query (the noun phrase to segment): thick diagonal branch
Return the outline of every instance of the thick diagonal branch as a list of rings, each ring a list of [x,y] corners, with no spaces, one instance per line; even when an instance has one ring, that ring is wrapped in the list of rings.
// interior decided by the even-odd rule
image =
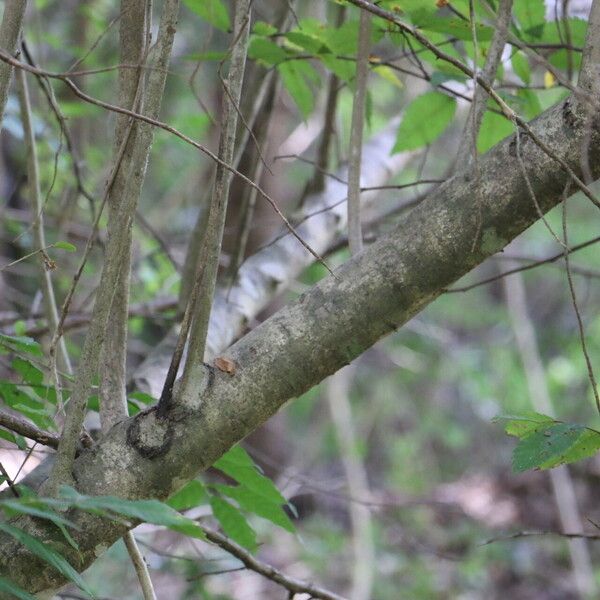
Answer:
[[[252,331],[228,350],[226,355],[235,365],[234,375],[207,368],[204,386],[185,398],[177,396],[167,418],[159,419],[154,407],[114,426],[93,449],[83,452],[74,463],[74,474],[81,492],[94,495],[116,494],[128,498],[165,498],[210,465],[230,447],[259,426],[287,402],[342,367],[381,338],[411,319],[453,282],[505,246],[540,217],[523,183],[516,154],[516,140],[512,135],[480,158],[479,166],[484,186],[480,216],[472,208],[474,171],[459,172],[404,217],[396,229],[338,269],[335,278],[328,277]],[[72,517],[82,528],[72,534],[80,549],[77,553],[50,524],[21,517],[17,524],[60,550],[81,571],[125,532],[125,526],[93,515],[75,513]],[[585,109],[570,98],[542,114],[529,125],[576,173],[580,173],[581,139],[586,133]],[[3,534],[0,538],[0,575],[9,575],[14,582],[33,592],[62,584],[62,579],[53,569]],[[544,213],[560,202],[568,176],[538,146],[526,138],[521,149],[531,183]],[[600,173],[600,125],[595,122],[589,145],[590,166],[595,177]],[[480,230],[477,245],[472,241]]]
[[[247,259],[241,266],[233,283],[224,282],[216,288],[209,325],[206,348],[207,359],[216,356],[234,342],[261,311],[314,261],[314,257],[305,252],[293,237],[283,232],[270,244]],[[344,166],[337,171],[337,178],[327,178],[324,190],[308,195],[297,218],[302,222],[296,228],[299,235],[321,254],[325,252],[334,240],[346,231],[347,221],[346,198],[348,169]],[[382,185],[407,164],[413,154],[405,153],[390,155],[398,123],[394,121],[365,144],[362,153],[362,181],[365,187],[374,187]],[[177,336],[177,328],[174,328],[137,369],[134,376],[136,387],[149,393],[155,398],[159,398]],[[377,198],[377,192],[362,192],[363,209]]]

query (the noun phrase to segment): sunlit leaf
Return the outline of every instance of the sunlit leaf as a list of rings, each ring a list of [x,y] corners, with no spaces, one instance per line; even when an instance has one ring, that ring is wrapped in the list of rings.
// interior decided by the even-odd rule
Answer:
[[[531,35],[537,37],[541,34],[545,20],[545,15],[546,9],[544,0],[515,0],[513,7],[513,13],[519,23],[522,30],[527,32]]]
[[[378,75],[393,85],[398,88],[403,88],[404,85],[394,70],[389,67],[385,65],[374,66],[372,70]]]
[[[263,37],[255,37],[253,36],[249,43],[248,54],[249,58],[263,62],[269,65],[275,65],[286,60],[289,56],[284,49],[272,41]]]
[[[53,244],[54,248],[65,250],[69,252],[75,252],[77,249],[75,245],[68,242],[62,241],[58,241]]]
[[[419,28],[426,30],[445,34],[454,38],[469,41],[473,41],[473,29],[470,22],[457,18],[440,17],[432,15],[419,20]],[[478,42],[482,42],[491,41],[493,34],[493,29],[480,23],[476,23],[475,28],[475,34]]]
[[[11,336],[3,334],[0,334],[0,344],[10,349],[14,349],[19,351],[37,356],[43,356],[40,344],[31,338],[26,336]]]
[[[500,415],[494,418],[492,422],[504,424],[504,429],[507,434],[521,438],[525,437],[535,432],[546,428],[550,425],[556,422],[553,418],[543,414],[531,411],[528,411],[518,415]]]
[[[422,147],[434,141],[446,130],[453,120],[456,107],[456,100],[439,92],[432,91],[417,97],[405,110],[397,135],[396,142],[392,151],[397,152],[411,150]]]
[[[192,11],[198,15],[203,19],[215,27],[223,31],[231,30],[229,14],[225,5],[221,0],[183,0],[185,5]]]

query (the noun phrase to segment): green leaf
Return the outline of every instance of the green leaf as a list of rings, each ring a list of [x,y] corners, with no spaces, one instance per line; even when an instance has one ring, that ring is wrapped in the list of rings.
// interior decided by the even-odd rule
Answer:
[[[567,71],[570,66],[573,71],[578,71],[580,67],[582,54],[578,52],[571,51],[567,49],[560,49],[551,54],[548,61],[555,67],[562,70]]]
[[[212,496],[210,502],[213,514],[218,521],[225,534],[242,546],[250,550],[254,550],[257,545],[255,533],[239,510],[224,500],[216,496]]]
[[[477,141],[477,148],[480,153],[484,153],[503,139],[514,132],[514,126],[508,119],[503,116],[488,110],[484,113]]]
[[[93,497],[81,495],[73,489],[65,486],[61,490],[61,498],[69,502],[69,504],[83,510],[102,513],[107,512],[137,520],[167,527],[172,530],[200,539],[205,539],[204,533],[196,522],[181,515],[165,503],[155,500],[139,500],[133,501],[110,496],[103,496]]]
[[[8,594],[12,594],[16,598],[23,600],[37,600],[36,597],[30,594],[9,580],[3,577],[0,577],[0,592],[4,592]]]
[[[319,54],[323,52],[329,52],[329,50],[322,40],[315,36],[309,35],[300,31],[296,30],[288,32],[285,36],[286,39],[295,46],[312,54]]]
[[[250,59],[261,61],[268,65],[275,65],[287,59],[288,55],[285,50],[272,41],[263,37],[255,37],[253,36],[250,41],[248,51],[248,55]]]
[[[19,529],[5,522],[0,521],[0,529],[12,537],[34,554],[49,564],[65,577],[75,584],[93,598],[94,596],[92,592],[80,575],[68,562],[63,556],[51,548],[49,544],[43,543],[34,537]]]
[[[0,438],[10,442],[16,445],[17,445],[17,441],[14,434],[10,432],[3,429],[0,429]]]
[[[273,35],[277,32],[277,28],[270,24],[263,21],[257,21],[254,25],[252,30],[254,34],[262,36],[268,36]]]
[[[156,399],[148,394],[141,392],[134,392],[128,395],[128,405],[130,417],[131,416],[138,413],[144,406],[140,407],[140,404],[148,406],[156,403]]]
[[[280,505],[288,503],[271,480],[258,472],[256,465],[246,451],[240,446],[235,446],[212,465],[216,468],[228,475],[239,483],[243,485],[266,498],[271,502]]]
[[[527,32],[536,38],[540,35],[545,22],[545,5],[544,0],[515,0],[513,7],[513,14],[517,19],[522,30]]]
[[[40,344],[31,338],[24,336],[11,336],[3,334],[0,334],[0,344],[12,350],[16,350],[37,356],[43,356]]]
[[[569,18],[565,20],[561,20],[560,30],[557,26],[556,21],[550,21],[543,24],[541,28],[534,28],[533,32],[527,32],[528,37],[535,37],[535,41],[539,43],[552,44],[564,44],[564,27],[568,25],[571,45],[581,47],[585,44],[585,40],[587,31],[587,20],[576,18]],[[537,35],[530,35],[534,33]]]
[[[229,31],[231,28],[229,15],[227,9],[221,0],[184,0],[184,3],[190,10],[215,27],[223,31]]]
[[[529,84],[531,81],[531,72],[529,62],[525,54],[521,51],[516,51],[511,58],[511,62],[513,69],[516,74],[525,84]]]
[[[79,529],[76,524],[60,515],[36,498],[22,498],[13,500],[5,500],[0,503],[0,507],[6,512],[9,517],[15,514],[24,514],[48,520],[55,524],[61,531],[67,541],[74,549],[78,550],[78,546],[66,528],[66,526]]]
[[[357,51],[359,20],[349,20],[336,29],[328,29],[322,33],[322,38],[335,55],[355,56]]]
[[[148,405],[151,405],[157,402],[157,400],[147,393],[137,391],[130,394],[129,393],[129,397]]]
[[[169,506],[178,511],[181,511],[196,507],[207,502],[208,498],[207,492],[203,484],[197,480],[192,480],[172,496],[171,496],[167,502]]]
[[[305,119],[309,116],[313,109],[314,103],[314,94],[307,82],[303,72],[303,67],[308,67],[312,69],[307,63],[301,63],[298,61],[290,61],[279,64],[277,67],[282,78],[283,84],[298,107],[303,118]]]
[[[43,383],[44,376],[42,372],[28,361],[17,356],[12,362],[12,368],[18,373],[19,373],[24,381],[31,384],[38,385]]]
[[[545,469],[591,456],[600,448],[600,433],[580,425],[564,423],[557,423],[549,426],[523,438],[513,452],[513,471],[520,472],[535,468]]]
[[[456,100],[439,92],[432,91],[419,96],[406,108],[402,121],[398,130],[396,142],[392,151],[393,153],[416,149],[431,143],[435,140],[445,131],[452,121],[454,116],[456,105]]]
[[[538,92],[530,89],[522,89],[517,91],[517,99],[520,107],[520,111],[527,120],[531,120],[537,116],[543,111],[538,96]]]
[[[516,415],[499,415],[493,419],[493,423],[504,423],[505,432],[510,435],[523,438],[537,431],[542,430],[555,423],[555,419],[543,414],[532,411],[527,411],[522,414]]]
[[[388,66],[384,65],[373,66],[372,71],[396,87],[401,89],[405,86],[398,76],[395,71]]]
[[[65,250],[69,252],[75,252],[77,249],[75,245],[68,242],[62,241],[58,241],[53,244],[53,247],[56,248]]]
[[[214,487],[221,493],[235,500],[242,510],[255,514],[294,534],[296,530],[294,525],[280,504],[272,502],[264,496],[253,491],[243,486],[231,486],[216,484]]]
[[[457,39],[468,41],[473,41],[473,33],[471,23],[462,19],[456,18],[444,18],[433,15],[424,18],[419,21],[419,28],[438,33],[442,33]],[[475,32],[478,42],[486,42],[491,40],[493,35],[493,29],[480,23],[475,23]]]
[[[355,78],[356,65],[355,61],[351,61],[337,58],[332,54],[321,54],[320,58],[325,67],[343,81],[349,82]]]
[[[26,322],[23,320],[19,320],[14,323],[14,330],[17,335],[21,336],[25,335],[27,329]]]

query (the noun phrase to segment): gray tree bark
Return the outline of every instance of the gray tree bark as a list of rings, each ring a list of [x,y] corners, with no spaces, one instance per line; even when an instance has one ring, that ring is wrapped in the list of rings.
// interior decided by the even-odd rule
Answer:
[[[205,386],[183,396],[175,394],[173,409],[160,419],[153,407],[111,428],[93,449],[84,451],[74,462],[74,477],[82,494],[117,495],[127,498],[165,498],[210,465],[228,449],[275,413],[288,399],[296,397],[355,358],[382,337],[394,331],[435,299],[446,287],[502,248],[539,218],[520,170],[514,134],[480,158],[478,181],[482,187],[481,206],[474,206],[475,173],[470,169],[456,174],[404,217],[396,229],[342,267],[238,341],[224,354],[235,363],[235,373],[227,374],[205,364]],[[529,125],[536,135],[580,175],[582,140],[587,134],[590,169],[595,178],[600,174],[600,123],[594,119],[590,136],[587,112],[572,97],[543,113]],[[81,550],[78,554],[51,525],[38,519],[19,518],[16,524],[63,553],[78,570],[83,570],[125,532],[126,527],[89,514],[77,513],[69,516],[81,526],[73,535]],[[2,533],[0,537],[0,573],[33,592],[56,587],[64,583],[58,573]],[[522,133],[521,151],[531,185],[543,212],[558,204],[569,176]]]

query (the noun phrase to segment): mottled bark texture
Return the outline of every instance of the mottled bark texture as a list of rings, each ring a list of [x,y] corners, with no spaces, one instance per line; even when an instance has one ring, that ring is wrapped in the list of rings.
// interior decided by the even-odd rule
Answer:
[[[497,252],[539,218],[523,180],[516,155],[514,134],[480,158],[478,181],[482,184],[481,206],[474,205],[474,172],[460,172],[404,217],[396,229],[355,258],[245,336],[225,353],[237,366],[233,375],[206,367],[205,386],[184,397],[176,396],[173,409],[161,420],[152,408],[114,426],[94,448],[83,452],[74,463],[74,476],[80,492],[99,495],[114,494],[128,498],[167,497],[276,412],[288,399],[296,397],[356,357],[383,336],[396,329],[436,298],[442,290],[488,257]],[[80,554],[73,550],[54,527],[40,520],[19,518],[17,524],[60,550],[81,571],[123,534],[125,527],[89,514],[70,515],[82,528],[72,533],[80,548]],[[581,141],[585,133],[585,113],[573,100],[569,99],[550,109],[531,123],[533,131],[579,174]],[[0,538],[0,571],[31,592],[55,587],[63,581],[55,571],[3,534]],[[530,181],[543,212],[559,203],[568,176],[522,133],[521,148]],[[600,171],[600,125],[595,121],[589,148],[589,162],[595,177]]]
[[[230,346],[256,317],[316,259],[302,247],[295,238],[282,229],[278,238],[245,260],[233,282],[224,281],[216,289],[211,311],[206,348],[205,360],[210,360]],[[325,253],[334,240],[347,231],[347,214],[346,205],[348,168],[343,166],[336,173],[337,178],[326,178],[324,189],[309,195],[304,201],[301,211],[296,217],[300,224],[296,226],[296,231],[308,245],[321,255]],[[394,120],[366,143],[362,152],[362,186],[373,187],[385,184],[409,162],[414,153],[389,154],[395,142],[398,120]],[[157,399],[160,395],[178,333],[178,327],[174,327],[136,370],[133,377],[136,389],[143,390]],[[362,211],[376,201],[378,194],[375,190],[361,193]]]

